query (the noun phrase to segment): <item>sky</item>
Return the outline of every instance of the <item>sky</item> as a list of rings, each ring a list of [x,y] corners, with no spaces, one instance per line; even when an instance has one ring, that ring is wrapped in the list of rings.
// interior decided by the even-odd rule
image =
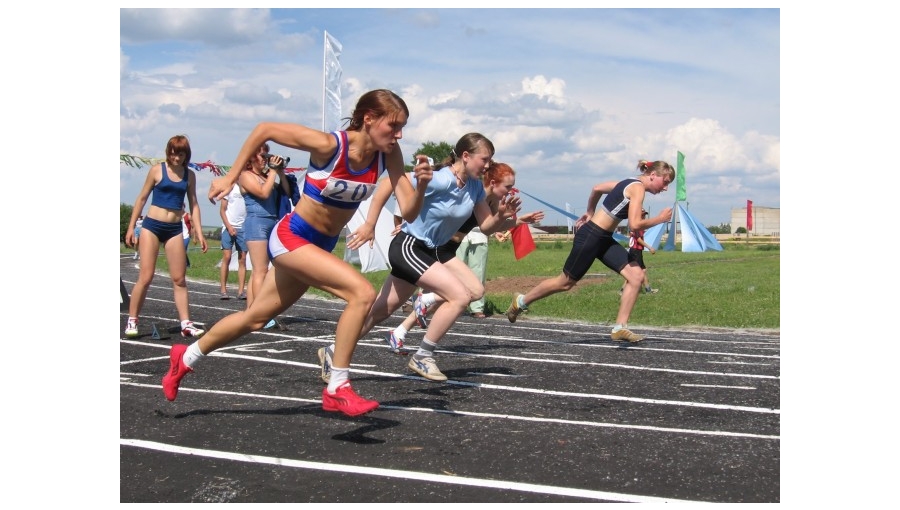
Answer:
[[[596,183],[636,176],[638,160],[664,160],[676,167],[677,152],[684,154],[688,211],[705,226],[731,223],[731,209],[747,206],[781,208],[780,10],[770,9],[418,9],[120,9],[119,153],[161,159],[169,137],[185,133],[191,141],[192,161],[231,166],[242,142],[259,121],[293,122],[322,130],[324,32],[340,41],[342,119],[348,116],[361,93],[387,87],[403,97],[411,113],[400,144],[406,162],[425,141],[453,143],[467,132],[481,132],[495,143],[496,158],[517,170],[518,189],[579,217],[585,210],[590,189]],[[149,169],[120,165],[120,203],[133,204]],[[221,226],[217,208],[206,199],[212,172],[197,173],[203,226]],[[566,216],[524,195],[523,211],[545,210],[544,225],[566,225]],[[651,216],[676,203],[674,184],[664,193],[644,199]],[[290,166],[306,167],[308,154],[279,146],[271,151],[291,158]]]

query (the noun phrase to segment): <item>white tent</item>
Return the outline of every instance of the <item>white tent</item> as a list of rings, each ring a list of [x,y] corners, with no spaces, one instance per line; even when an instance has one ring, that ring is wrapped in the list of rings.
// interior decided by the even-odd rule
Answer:
[[[367,242],[357,250],[345,250],[344,260],[351,263],[360,263],[362,273],[390,269],[388,258],[388,249],[392,239],[391,233],[394,228],[393,215],[386,206],[381,209],[375,228],[375,237],[373,246],[371,248]],[[353,233],[365,222],[371,201],[371,197],[362,202],[346,226],[348,233]],[[390,185],[384,183],[380,185]]]
[[[673,214],[670,224],[663,223],[650,228],[645,233],[644,238],[646,243],[651,246],[658,246],[666,225],[670,226],[666,244],[663,248],[664,251],[673,251],[675,247],[675,241],[678,223],[681,225],[681,232],[682,252],[723,251],[722,246],[709,231],[709,230],[693,217],[681,203],[676,202],[673,208]]]

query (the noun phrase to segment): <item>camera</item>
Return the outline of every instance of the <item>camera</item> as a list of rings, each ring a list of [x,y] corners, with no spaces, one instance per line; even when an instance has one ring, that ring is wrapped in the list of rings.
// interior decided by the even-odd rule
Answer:
[[[267,166],[271,168],[277,168],[269,163],[271,158],[277,156],[273,154],[263,154],[263,158],[265,161]],[[278,165],[283,169],[290,161],[290,157],[278,156],[283,159],[282,165]]]

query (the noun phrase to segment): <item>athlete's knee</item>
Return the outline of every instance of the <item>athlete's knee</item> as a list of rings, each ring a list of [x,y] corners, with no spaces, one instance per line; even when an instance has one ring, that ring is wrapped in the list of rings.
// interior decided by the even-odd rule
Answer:
[[[468,289],[469,293],[470,302],[478,300],[484,297],[485,289],[482,284],[478,283],[477,285],[473,287]]]
[[[355,285],[350,296],[350,301],[355,304],[362,306],[366,309],[371,309],[375,303],[377,295],[373,286],[368,282],[364,285]]]
[[[555,282],[556,290],[559,291],[568,291],[575,287],[578,281],[571,277],[565,274],[563,274],[556,278]]]

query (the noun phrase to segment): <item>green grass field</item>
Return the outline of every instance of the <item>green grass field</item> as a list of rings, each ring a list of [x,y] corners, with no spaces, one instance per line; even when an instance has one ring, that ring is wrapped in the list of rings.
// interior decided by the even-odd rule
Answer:
[[[644,257],[652,287],[661,289],[657,295],[641,294],[631,315],[630,325],[712,327],[755,329],[780,329],[780,253],[778,245],[749,245],[737,243],[724,245],[724,250],[719,252],[685,253],[680,251],[645,253]],[[539,317],[560,318],[608,325],[614,321],[619,305],[618,291],[623,279],[596,261],[586,278],[570,292],[557,294],[532,304],[525,318],[532,320]],[[571,247],[571,241],[538,243],[538,248],[524,259],[515,261],[510,243],[492,242],[489,249],[487,279],[486,312],[504,314],[515,292],[526,292],[528,288],[491,293],[491,280],[502,278],[549,277],[559,275]],[[219,241],[209,240],[209,251],[204,255],[192,244],[189,254],[193,266],[188,271],[188,278],[218,282],[219,270],[215,267],[221,256]],[[363,274],[378,290],[387,276],[387,270]],[[165,256],[159,256],[157,271],[167,271]],[[341,241],[335,251],[336,256],[343,257],[344,245]],[[235,284],[237,275],[232,271],[229,282]],[[311,293],[328,296],[325,292],[312,289]],[[122,253],[133,253],[131,249],[121,248]]]

